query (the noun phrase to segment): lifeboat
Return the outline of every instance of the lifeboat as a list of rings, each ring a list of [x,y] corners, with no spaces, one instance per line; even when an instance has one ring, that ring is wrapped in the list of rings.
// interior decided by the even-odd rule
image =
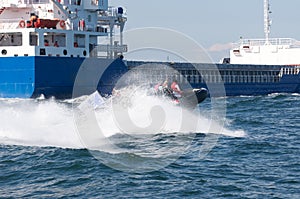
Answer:
[[[57,25],[60,20],[58,19],[40,19],[38,18],[35,25],[36,28],[56,28]]]
[[[51,28],[55,29],[59,21],[61,20],[57,19],[43,19],[37,18],[34,22],[33,20],[27,21],[27,28],[33,27],[36,28]]]

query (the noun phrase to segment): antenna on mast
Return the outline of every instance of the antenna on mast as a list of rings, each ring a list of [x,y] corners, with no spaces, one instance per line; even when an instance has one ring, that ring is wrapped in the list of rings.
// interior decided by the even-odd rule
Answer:
[[[269,44],[269,40],[271,25],[270,15],[272,12],[270,11],[270,7],[269,0],[264,0],[264,30],[266,42],[266,44]]]

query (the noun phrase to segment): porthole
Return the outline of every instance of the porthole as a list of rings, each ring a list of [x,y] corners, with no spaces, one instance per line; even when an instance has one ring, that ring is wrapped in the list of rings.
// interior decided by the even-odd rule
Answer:
[[[67,55],[67,50],[63,50],[63,54],[66,55]]]
[[[1,51],[2,55],[6,55],[7,54],[7,50],[4,49]]]
[[[84,50],[83,53],[84,56],[88,55],[87,54],[86,50]]]
[[[41,48],[40,51],[40,55],[46,55],[46,50],[43,48]]]

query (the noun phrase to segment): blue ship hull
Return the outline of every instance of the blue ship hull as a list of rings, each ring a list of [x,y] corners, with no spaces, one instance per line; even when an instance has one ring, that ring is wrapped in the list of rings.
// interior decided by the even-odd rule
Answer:
[[[74,83],[78,74],[79,70],[87,76],[82,83],[79,83],[76,89],[81,91],[77,91],[77,95],[89,94],[95,91],[96,87],[102,95],[110,94],[116,82],[121,75],[127,71],[127,67],[121,59],[109,60],[111,59],[89,58],[85,59],[81,58],[51,57],[35,57],[10,57],[0,58],[0,97],[5,98],[28,98],[40,96],[42,94],[48,97],[53,96],[57,98],[71,98],[73,95]],[[96,84],[88,81],[95,81],[90,79],[89,74],[95,74],[95,71],[99,73],[99,69],[104,69],[107,64],[109,65],[103,73],[100,80]],[[83,63],[85,66],[81,67]]]
[[[228,96],[240,96],[265,95],[275,93],[300,93],[300,75],[285,75],[277,82],[255,83],[224,83],[225,95]],[[201,87],[205,88],[209,90],[214,90],[214,95],[216,96],[220,96],[223,94],[222,91],[218,92],[218,89],[220,89],[220,85],[219,84],[209,83],[208,87],[207,84],[203,83],[191,83],[192,88],[201,88]]]
[[[300,73],[291,73],[295,69],[291,66],[267,65],[245,65],[223,64],[202,64],[180,63],[158,62],[128,61],[127,64],[130,70],[142,65],[154,65],[151,68],[153,74],[159,75],[160,74],[170,81],[177,75],[168,74],[164,74],[164,71],[155,71],[155,65],[163,65],[172,68],[183,76],[193,88],[206,88],[214,96],[223,96],[260,95],[264,95],[274,93],[300,93]],[[287,68],[291,70],[286,74],[282,73],[282,68]],[[195,66],[201,71],[201,75],[195,67]],[[215,80],[219,78],[220,76],[222,80]],[[150,72],[145,72],[145,74],[150,73]],[[219,77],[216,76],[218,72]],[[154,82],[155,85],[157,82]]]
[[[264,95],[274,93],[298,93],[300,92],[299,88],[300,82],[300,77],[299,75],[297,76],[290,77],[288,76],[284,76],[281,80],[280,82],[266,83],[251,83],[245,84],[247,83],[239,84],[226,84],[224,85],[226,93],[226,96],[237,96],[244,95],[248,96],[253,95]]]
[[[97,58],[86,58],[46,57],[8,57],[0,59],[0,98],[35,98],[42,94],[48,97],[55,97],[61,99],[76,97],[93,93],[97,89],[103,95],[107,95],[111,94],[113,88],[120,77],[130,69],[149,62],[128,61],[127,65],[119,58],[114,60]],[[270,82],[227,82],[225,76],[222,77],[224,81],[224,85],[226,96],[253,95],[263,95],[273,93],[300,93],[300,74],[284,74],[278,80]],[[209,82],[208,84],[204,81],[200,82],[190,81],[192,77],[187,74],[196,69],[189,65],[182,63],[164,63],[160,62],[159,64],[166,64],[183,74],[190,82],[190,85],[194,88],[206,88],[214,91],[214,96],[223,95],[222,91],[218,92],[220,88],[220,83]],[[221,73],[225,71],[249,71],[262,70],[268,73],[270,71],[276,72],[276,76],[278,76],[281,66],[260,66],[242,65],[216,64]],[[76,83],[76,77],[81,74],[79,83]],[[205,65],[203,70],[209,70],[209,65]],[[151,74],[151,70],[148,74]]]
[[[249,82],[245,83],[243,82],[239,82],[229,83],[225,81],[223,77],[225,93],[226,96],[240,96],[265,95],[275,93],[300,93],[300,74],[296,75],[288,74],[290,75],[284,75],[276,81],[256,82]],[[209,88],[206,83],[191,83],[192,87],[196,88],[203,87],[209,89],[214,90],[214,96],[222,95],[222,93],[218,93],[219,85],[209,82]],[[221,72],[225,68],[230,66],[226,64],[219,64],[218,67]],[[243,70],[243,65],[239,65],[238,66],[239,70]],[[256,68],[261,66],[254,66],[253,70],[258,69]],[[268,73],[268,68],[264,70]],[[266,67],[262,65],[261,67]],[[278,73],[279,71],[281,69],[278,69]],[[276,67],[278,66],[273,66]]]

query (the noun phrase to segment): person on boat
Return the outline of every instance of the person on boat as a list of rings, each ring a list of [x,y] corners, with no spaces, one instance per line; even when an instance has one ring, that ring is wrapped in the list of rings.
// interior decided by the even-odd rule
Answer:
[[[177,80],[174,80],[171,85],[171,89],[172,89],[174,95],[179,98],[181,97],[183,92],[182,91],[179,86]]]
[[[49,44],[48,40],[44,40],[44,44],[45,46],[49,46]]]
[[[168,88],[168,80],[165,80],[162,85],[163,88]]]
[[[160,83],[161,82],[157,83],[154,87],[154,90],[155,94],[160,95],[167,94],[169,89],[168,86],[168,82],[166,79],[164,82]]]
[[[174,96],[171,89],[169,87],[168,80],[165,80],[163,84],[162,85],[163,94],[166,96],[173,98],[174,98]]]
[[[30,20],[31,24],[31,28],[32,26],[34,28],[37,21],[38,16],[33,13],[31,13]]]
[[[59,47],[57,40],[56,42],[55,40],[54,47]]]
[[[175,104],[179,104],[179,101],[177,97],[173,94],[172,89],[169,88],[168,84],[168,80],[166,80],[162,83],[157,83],[154,87],[154,94],[160,96],[165,96],[171,99]]]
[[[154,93],[157,95],[161,95],[162,93],[163,88],[162,84],[164,83],[159,83],[161,82],[157,83],[154,87]]]
[[[162,87],[164,94],[168,94],[169,90],[168,84],[168,80],[165,80],[162,85]]]

